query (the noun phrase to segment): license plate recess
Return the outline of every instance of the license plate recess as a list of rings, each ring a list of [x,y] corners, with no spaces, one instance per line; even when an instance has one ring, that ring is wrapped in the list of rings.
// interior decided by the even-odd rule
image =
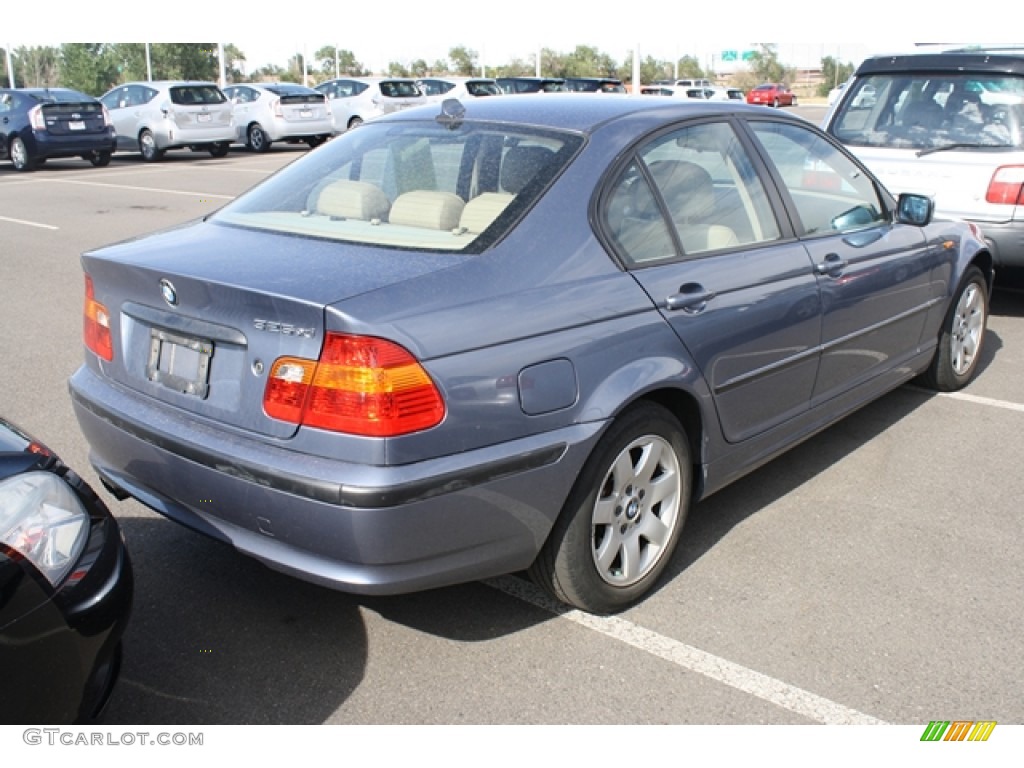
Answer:
[[[147,378],[172,390],[205,399],[209,388],[209,368],[214,349],[213,343],[208,340],[188,337],[161,329],[153,328],[151,332],[149,357],[146,369]]]

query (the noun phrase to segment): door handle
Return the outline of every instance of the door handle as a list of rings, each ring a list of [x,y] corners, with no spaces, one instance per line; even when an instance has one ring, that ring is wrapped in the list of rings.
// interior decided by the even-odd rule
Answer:
[[[847,261],[835,253],[830,253],[825,256],[825,260],[815,265],[816,272],[820,275],[835,275],[847,267]]]
[[[716,293],[697,283],[689,283],[680,287],[679,292],[666,298],[666,305],[669,310],[682,310],[692,313],[698,313],[704,310],[708,302],[715,298]]]

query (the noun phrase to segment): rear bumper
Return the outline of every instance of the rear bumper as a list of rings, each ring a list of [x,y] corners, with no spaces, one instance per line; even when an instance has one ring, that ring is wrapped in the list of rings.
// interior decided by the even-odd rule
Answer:
[[[1011,221],[1003,223],[995,223],[983,221],[974,221],[979,227],[992,253],[996,266],[1024,267],[1024,221]]]
[[[74,157],[93,152],[114,152],[116,148],[116,137],[113,127],[102,133],[55,135],[42,132],[33,132],[29,149],[32,156],[39,159],[48,158]]]
[[[74,411],[91,449],[91,461],[103,480],[170,518],[229,544],[273,568],[325,586],[365,594],[394,594],[464,582],[520,570],[530,565],[545,540],[603,424],[584,424],[477,450],[403,466],[368,466],[295,453],[279,443],[253,439],[209,427],[185,415],[178,417],[131,392],[110,384],[84,366],[70,379]]]
[[[323,119],[297,120],[289,120],[282,118],[277,118],[265,126],[268,136],[274,142],[292,139],[297,139],[321,136],[332,136],[335,130],[333,119],[328,117]]]

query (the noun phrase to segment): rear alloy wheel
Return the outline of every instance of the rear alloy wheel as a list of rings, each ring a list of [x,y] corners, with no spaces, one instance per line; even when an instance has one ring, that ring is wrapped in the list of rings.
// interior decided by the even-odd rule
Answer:
[[[163,157],[164,151],[158,148],[153,135],[147,128],[140,133],[138,141],[139,143],[140,151],[144,161],[149,162],[154,162],[158,161]]]
[[[34,170],[36,166],[36,162],[31,156],[22,138],[16,136],[11,141],[9,149],[9,156],[15,169],[20,172],[26,172]]]
[[[260,153],[268,151],[271,145],[271,141],[269,140],[267,135],[260,125],[255,123],[249,127],[247,134],[247,144],[250,150]]]
[[[95,167],[106,167],[111,161],[111,153],[104,151],[95,151],[89,153],[84,157]]]
[[[313,136],[305,139],[305,143],[311,148],[315,148],[321,145],[326,141],[326,137],[322,136]]]
[[[678,543],[690,502],[692,467],[687,439],[679,422],[666,408],[650,403],[643,403],[622,414],[609,428],[586,463],[542,551],[530,569],[531,578],[561,600],[588,612],[607,613],[621,610],[647,593],[661,575]]]
[[[939,391],[956,391],[967,385],[976,373],[981,356],[988,317],[988,288],[984,275],[977,267],[973,266],[966,271],[942,328],[937,349],[931,365],[924,377],[925,383],[930,387]]]
[[[225,157],[228,154],[230,145],[228,142],[221,142],[210,147],[208,151],[212,157],[219,158]]]

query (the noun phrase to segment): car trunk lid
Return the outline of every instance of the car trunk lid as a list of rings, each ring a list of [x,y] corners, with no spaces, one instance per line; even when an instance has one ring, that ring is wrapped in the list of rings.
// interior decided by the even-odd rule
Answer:
[[[250,230],[222,224],[200,222],[147,239],[144,247],[132,241],[82,255],[83,267],[92,280],[95,299],[105,307],[111,319],[111,331],[115,341],[113,361],[98,363],[103,373],[123,385],[181,410],[244,430],[278,438],[294,435],[296,425],[267,417],[262,406],[267,374],[276,359],[286,356],[317,360],[324,340],[325,306],[446,267],[465,258],[455,255],[413,254]]]

